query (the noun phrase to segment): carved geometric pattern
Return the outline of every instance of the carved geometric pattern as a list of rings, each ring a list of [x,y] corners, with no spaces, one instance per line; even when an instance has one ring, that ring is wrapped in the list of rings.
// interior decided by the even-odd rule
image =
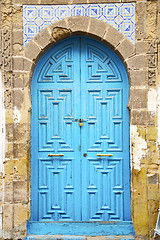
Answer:
[[[72,49],[72,45],[69,45],[65,47],[64,46],[63,50],[58,50],[54,55],[50,57],[44,65],[41,72],[39,77],[38,82],[55,82],[59,83],[66,82],[73,82],[73,64]]]
[[[12,67],[12,48],[11,50],[12,42],[12,36],[11,31],[7,30],[2,30],[2,35],[1,37],[3,41],[2,42],[2,51],[1,55],[2,61],[2,66],[4,70],[5,68],[5,71],[11,71]]]
[[[108,89],[94,90],[90,89],[92,90],[88,90],[87,99],[87,116],[88,122],[87,120],[88,142],[88,151],[122,151],[122,89]]]
[[[56,221],[61,221],[68,220],[73,221],[74,214],[72,210],[71,212],[70,206],[74,207],[74,198],[75,196],[73,184],[72,175],[73,168],[72,163],[73,159],[54,159],[50,160],[41,158],[39,161],[39,191],[38,189],[39,195],[39,206],[42,206],[39,209],[39,220],[50,220],[54,219]]]
[[[33,201],[35,218],[32,220],[41,221],[104,221],[125,220],[125,213],[124,205],[128,199],[126,193],[127,178],[128,170],[125,172],[124,164],[129,170],[128,163],[128,145],[129,139],[124,145],[124,135],[127,139],[127,132],[123,132],[124,126],[128,124],[128,117],[124,109],[127,107],[126,91],[128,86],[123,77],[123,70],[121,73],[121,61],[117,68],[118,61],[110,51],[110,49],[98,43],[94,45],[93,40],[81,37],[74,37],[54,46],[52,50],[39,61],[39,70],[35,69],[34,83],[32,88],[33,106],[33,113],[32,138],[32,165],[33,170],[36,174],[32,178],[32,183],[34,187],[36,197]],[[110,153],[114,156],[106,157],[98,157],[97,153],[106,154]],[[78,119],[82,117],[84,121],[82,127],[79,126]],[[56,156],[62,152],[62,156]]]
[[[109,58],[106,53],[103,53],[102,50],[100,50],[97,48],[90,46],[92,45],[87,45],[86,48],[87,53],[86,56],[87,77],[87,82],[108,82],[112,81],[117,82],[123,81],[122,80],[113,61],[110,59]]]
[[[156,84],[156,70],[154,69],[149,69],[148,72],[148,85],[151,86],[153,85],[154,87]]]
[[[86,173],[87,181],[87,188],[86,195],[87,201],[87,206],[89,206],[88,213],[90,221],[104,221],[105,219],[112,220],[123,220],[123,193],[124,191],[122,185],[122,178],[123,180],[122,171],[122,158],[114,158],[111,160],[104,158],[102,159],[88,159],[87,174]]]
[[[38,98],[39,106],[39,151],[73,151],[72,146],[73,137],[72,136],[73,133],[72,128],[73,123],[72,120],[72,90],[70,89],[59,90],[61,89],[54,90],[50,90],[44,89],[43,90],[39,90]]]

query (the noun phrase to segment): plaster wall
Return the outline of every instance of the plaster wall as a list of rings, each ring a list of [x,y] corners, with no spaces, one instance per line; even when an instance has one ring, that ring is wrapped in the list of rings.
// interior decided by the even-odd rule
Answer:
[[[1,23],[0,28],[0,46],[1,52],[0,61],[0,65],[2,73],[2,87],[4,91],[5,125],[6,132],[5,137],[5,158],[0,176],[0,187],[3,186],[1,191],[0,202],[1,209],[0,214],[3,218],[0,229],[3,228],[2,235],[2,239],[23,239],[26,235],[26,223],[30,216],[30,130],[31,108],[30,83],[34,67],[40,56],[49,46],[66,37],[74,34],[81,33],[98,39],[108,44],[117,52],[124,62],[128,70],[130,82],[130,97],[128,105],[130,112],[130,135],[131,139],[130,143],[131,159],[131,213],[136,235],[136,239],[152,239],[157,217],[159,202],[159,142],[157,141],[158,135],[158,90],[160,75],[159,76],[160,64],[159,60],[160,54],[160,1],[153,0],[149,1],[144,0],[140,1],[124,0],[115,1],[109,0],[107,3],[119,2],[135,2],[136,6],[136,37],[135,46],[130,43],[122,34],[105,23],[98,20],[83,17],[67,18],[48,27],[35,36],[25,48],[23,48],[23,33],[22,12],[23,4],[70,4],[93,3],[91,0],[73,0],[69,1],[49,0],[2,0],[0,8],[0,19]],[[104,0],[97,0],[96,3],[106,3]]]

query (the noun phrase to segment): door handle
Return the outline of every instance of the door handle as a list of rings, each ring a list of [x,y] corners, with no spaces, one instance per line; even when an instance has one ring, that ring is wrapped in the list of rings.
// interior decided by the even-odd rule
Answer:
[[[113,154],[97,154],[97,156],[113,156]]]
[[[49,157],[56,156],[54,157],[60,156],[64,156],[64,154],[48,154]]]

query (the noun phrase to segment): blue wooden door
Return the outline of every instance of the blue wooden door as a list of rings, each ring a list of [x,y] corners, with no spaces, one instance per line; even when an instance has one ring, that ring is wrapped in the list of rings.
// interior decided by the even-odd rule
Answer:
[[[130,195],[129,162],[129,116],[127,108],[128,96],[128,78],[124,65],[117,55],[110,48],[95,40],[89,38],[76,36],[63,41],[53,47],[43,56],[42,56],[35,69],[32,82],[32,106],[31,153],[32,157],[31,170],[32,193],[31,216],[32,221],[95,221],[130,220]]]

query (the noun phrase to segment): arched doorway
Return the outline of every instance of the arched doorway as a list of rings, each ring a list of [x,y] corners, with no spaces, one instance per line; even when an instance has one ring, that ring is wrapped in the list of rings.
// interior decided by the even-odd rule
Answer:
[[[130,221],[130,177],[129,154],[129,115],[127,107],[129,92],[129,83],[127,73],[124,65],[119,57],[107,46],[91,38],[79,36],[75,36],[62,41],[53,47],[43,55],[37,64],[33,75],[32,84],[32,115],[31,148],[32,161],[31,168],[31,187],[32,191],[31,204],[31,220],[39,223],[48,221],[57,222],[69,221],[74,222],[78,221],[82,222],[105,221]]]

